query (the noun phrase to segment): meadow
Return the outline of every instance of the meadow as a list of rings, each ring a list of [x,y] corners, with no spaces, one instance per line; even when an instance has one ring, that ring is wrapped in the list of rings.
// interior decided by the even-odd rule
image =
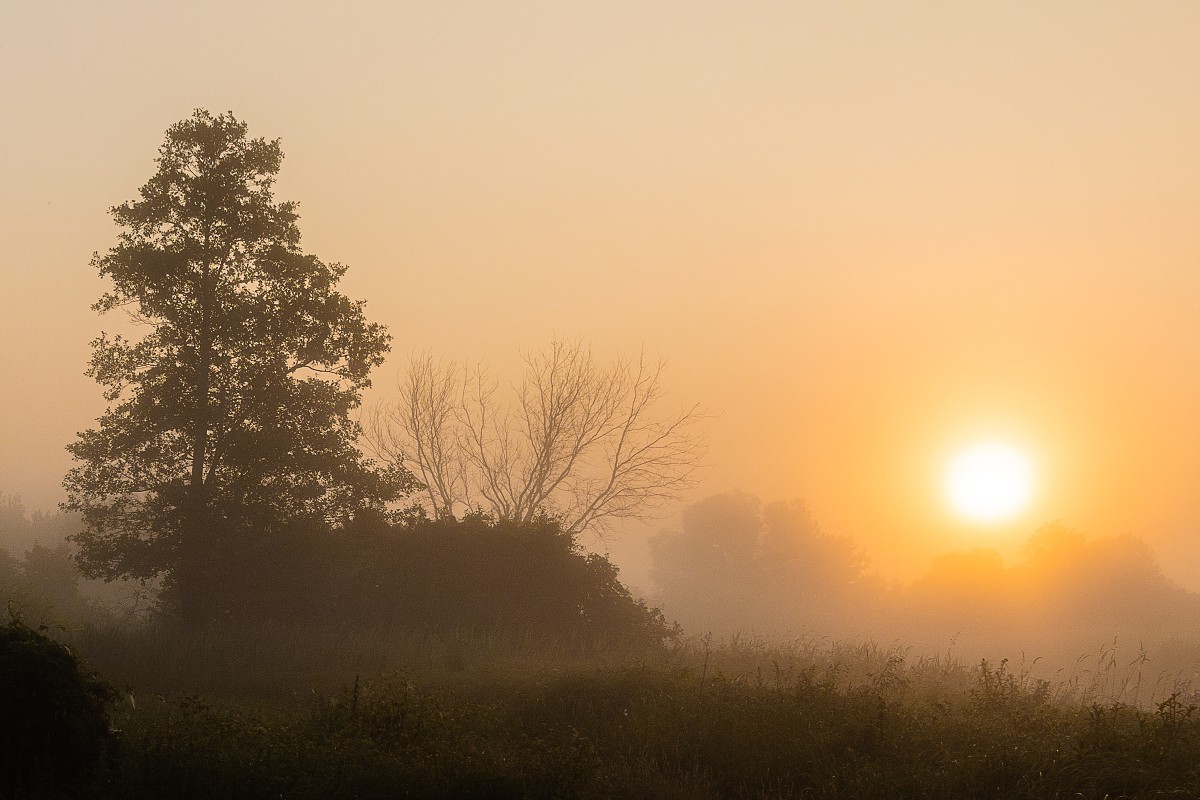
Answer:
[[[1144,664],[1119,662],[1100,653],[1057,682],[1033,678],[1028,668],[1003,662],[960,663],[952,654],[916,658],[900,648],[803,640],[781,643],[752,638],[681,638],[662,647],[624,646],[619,642],[476,633],[424,635],[381,628],[249,626],[184,635],[161,625],[60,631],[84,660],[118,689],[110,704],[111,733],[102,762],[82,785],[57,789],[59,797],[146,798],[610,798],[1091,798],[1200,796],[1200,716],[1189,688],[1178,685],[1159,700],[1133,701]]]

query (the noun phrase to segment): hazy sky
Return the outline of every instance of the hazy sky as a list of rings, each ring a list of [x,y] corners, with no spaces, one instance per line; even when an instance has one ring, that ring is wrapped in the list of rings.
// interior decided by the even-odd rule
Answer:
[[[281,137],[286,155],[276,197],[299,201],[306,250],[351,267],[343,287],[394,333],[394,352],[371,397],[384,398],[397,369],[414,349],[502,364],[555,336],[587,339],[601,355],[645,349],[669,359],[673,404],[698,399],[711,411],[709,467],[696,496],[737,488],[771,499],[804,497],[825,529],[855,537],[882,573],[909,576],[946,548],[1012,546],[1041,522],[1057,517],[1095,536],[1134,532],[1150,541],[1169,576],[1200,590],[1200,3],[1181,2],[427,2],[0,2],[0,489],[42,509],[60,501],[67,443],[103,410],[99,388],[83,375],[92,336],[117,324],[89,310],[103,287],[88,260],[116,240],[107,208],[132,198],[150,175],[165,129],[198,107],[236,113],[256,136]],[[941,469],[958,446],[997,436],[1029,449],[1039,464],[1038,494],[1031,510],[1007,525],[986,529],[955,518],[940,495]]]

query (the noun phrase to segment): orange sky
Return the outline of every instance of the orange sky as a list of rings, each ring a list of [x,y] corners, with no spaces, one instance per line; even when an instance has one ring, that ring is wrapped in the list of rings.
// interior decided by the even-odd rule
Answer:
[[[0,271],[0,489],[43,509],[57,502],[67,443],[102,411],[99,389],[83,375],[90,337],[113,324],[88,309],[103,288],[88,260],[117,235],[105,209],[131,198],[149,175],[165,129],[197,107],[234,111],[256,135],[282,138],[286,157],[276,197],[300,201],[306,249],[351,268],[343,287],[393,330],[396,356],[377,377],[377,398],[412,349],[504,363],[555,335],[588,339],[601,354],[645,348],[669,358],[673,401],[700,400],[711,410],[709,468],[696,496],[736,488],[770,499],[804,497],[826,529],[855,537],[882,573],[909,577],[945,549],[996,543],[1004,552],[1042,521],[1058,517],[1095,536],[1132,531],[1151,542],[1169,576],[1200,590],[1200,4],[1192,2],[545,3],[24,3],[0,1]],[[1030,512],[990,533],[951,518],[939,494],[940,468],[956,447],[979,437],[1007,436],[1036,454],[1043,479]],[[636,575],[636,540],[614,548]]]

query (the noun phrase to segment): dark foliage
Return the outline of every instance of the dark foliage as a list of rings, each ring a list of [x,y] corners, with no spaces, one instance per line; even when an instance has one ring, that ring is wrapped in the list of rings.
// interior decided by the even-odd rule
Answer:
[[[378,624],[427,632],[470,631],[500,634],[619,639],[639,643],[659,643],[673,633],[661,613],[632,596],[619,579],[617,568],[604,556],[586,552],[555,521],[546,519],[525,524],[473,515],[460,520],[421,518],[393,525],[374,515],[335,529],[314,520],[243,538],[229,553],[229,567],[223,574],[209,618],[215,621],[262,620],[296,623]]]
[[[109,734],[106,702],[112,698],[112,688],[83,668],[69,649],[37,630],[31,629],[14,616],[0,630],[0,792],[7,796],[48,793],[75,782],[88,773],[100,757]]]

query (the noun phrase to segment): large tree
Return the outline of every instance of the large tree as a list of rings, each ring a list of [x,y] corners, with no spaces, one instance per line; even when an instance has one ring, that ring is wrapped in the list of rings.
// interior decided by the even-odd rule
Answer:
[[[154,174],[135,200],[111,209],[122,230],[118,244],[92,263],[113,285],[93,307],[101,313],[122,308],[145,335],[135,339],[103,333],[95,340],[88,374],[100,383],[110,404],[96,428],[82,432],[69,448],[77,464],[65,477],[66,509],[82,512],[85,529],[78,537],[81,566],[91,576],[146,578],[164,573],[183,613],[199,614],[223,560],[236,550],[236,541],[298,518],[346,519],[399,497],[407,485],[403,472],[378,468],[355,448],[360,427],[352,417],[372,368],[382,362],[391,338],[382,326],[365,320],[364,305],[335,290],[346,269],[301,251],[295,203],[274,201],[272,187],[282,159],[280,142],[248,137],[246,125],[228,113],[217,116],[199,110],[167,131]]]

